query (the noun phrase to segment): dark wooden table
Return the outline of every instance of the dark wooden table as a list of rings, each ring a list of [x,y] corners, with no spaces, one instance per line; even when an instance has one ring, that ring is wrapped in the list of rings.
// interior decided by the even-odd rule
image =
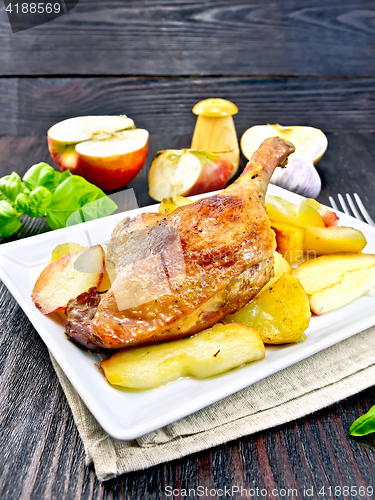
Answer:
[[[125,113],[150,132],[150,153],[145,167],[129,187],[133,187],[141,207],[151,202],[147,192],[147,173],[153,155],[159,149],[189,147],[195,119],[190,110],[197,101],[214,95],[230,99],[240,107],[235,122],[239,136],[253,124],[272,123],[309,125],[321,128],[328,135],[329,147],[318,167],[324,181],[320,201],[327,203],[329,194],[358,192],[375,219],[375,54],[374,3],[366,0],[318,0],[275,2],[268,0],[211,0],[105,1],[83,0],[68,15],[31,30],[12,35],[3,5],[0,11],[0,177],[14,170],[22,174],[34,163],[50,160],[46,144],[46,129],[61,119],[76,115]],[[257,488],[262,499],[260,490],[277,488],[284,499],[282,489],[297,489],[298,498],[345,498],[335,487],[352,486],[375,486],[375,435],[352,440],[347,433],[352,422],[375,404],[374,388],[297,421],[175,461],[99,484],[91,466],[86,467],[83,447],[64,395],[52,367],[45,346],[27,318],[4,285],[0,281],[0,499],[149,499],[165,498],[165,486],[181,489],[240,487]],[[27,222],[15,237],[26,237],[48,230],[43,222],[36,220]],[[239,491],[232,498],[245,498]],[[313,497],[305,490],[314,487]],[[317,495],[323,486],[326,494]],[[350,494],[346,498],[361,498]]]

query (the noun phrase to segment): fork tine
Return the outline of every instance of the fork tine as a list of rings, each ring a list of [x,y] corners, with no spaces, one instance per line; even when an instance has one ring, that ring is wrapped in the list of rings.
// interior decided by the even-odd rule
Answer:
[[[362,202],[358,194],[356,193],[354,193],[354,197],[361,211],[363,216],[367,223],[373,226],[375,226],[375,224],[374,222],[369,215]]]
[[[354,214],[357,219],[363,222],[363,219],[361,215],[358,211],[351,197],[348,193],[346,193],[346,197],[350,207]]]
[[[351,216],[351,214],[342,195],[340,194],[338,194],[338,198],[343,209],[344,213],[350,216]]]
[[[337,205],[333,197],[329,196],[329,200],[331,205],[334,210],[339,210]]]

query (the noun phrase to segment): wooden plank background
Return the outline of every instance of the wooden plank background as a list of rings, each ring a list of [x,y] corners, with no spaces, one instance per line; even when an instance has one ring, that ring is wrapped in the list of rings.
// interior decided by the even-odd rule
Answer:
[[[327,202],[329,194],[350,190],[359,192],[374,219],[375,149],[375,3],[368,0],[289,0],[281,2],[266,0],[80,0],[79,4],[68,14],[42,26],[15,34],[11,31],[4,5],[0,1],[0,176],[15,170],[21,174],[38,161],[50,161],[46,143],[46,131],[57,121],[76,115],[125,113],[134,119],[138,126],[150,130],[150,154],[144,169],[132,183],[139,205],[147,205],[152,201],[147,194],[147,173],[153,155],[158,149],[188,147],[195,121],[191,108],[199,100],[214,96],[233,100],[240,109],[234,120],[239,136],[251,125],[266,123],[310,125],[321,128],[328,135],[329,147],[318,167],[323,179],[322,201]],[[375,403],[374,388],[298,421],[166,464],[118,478],[103,484],[97,481],[92,467],[85,467],[84,451],[67,403],[49,360],[47,350],[32,326],[4,285],[0,281],[0,499],[160,499],[165,485],[182,488],[239,486],[266,488],[298,488],[298,498],[303,498],[303,487],[375,486],[375,437],[353,440],[348,435],[349,424]],[[16,236],[25,237],[47,230],[46,225],[33,219]]]
[[[375,49],[374,2],[364,0],[291,0],[280,2],[269,0],[128,0],[80,0],[79,4],[68,14],[37,28],[13,35],[4,8],[0,10],[0,37],[1,41],[0,70],[1,75],[63,75],[68,74],[103,75],[171,75],[340,75],[375,76]]]

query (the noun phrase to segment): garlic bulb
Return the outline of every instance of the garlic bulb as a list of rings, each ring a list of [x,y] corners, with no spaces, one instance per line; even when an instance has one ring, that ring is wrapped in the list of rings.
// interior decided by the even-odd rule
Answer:
[[[303,157],[298,158],[293,158],[294,154],[292,154],[285,169],[277,168],[271,178],[271,183],[275,184],[288,190],[309,198],[315,198],[320,194],[321,188],[321,179],[314,165],[313,160],[323,145],[318,141],[311,146]]]

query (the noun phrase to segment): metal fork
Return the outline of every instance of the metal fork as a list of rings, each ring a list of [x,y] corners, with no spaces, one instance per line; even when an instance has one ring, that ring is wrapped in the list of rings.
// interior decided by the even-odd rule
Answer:
[[[350,194],[346,193],[346,198],[349,205],[354,215],[358,220],[363,221],[363,218],[370,226],[375,226],[374,222],[371,218],[363,204],[358,194],[354,192],[354,198],[357,203],[359,210],[359,212]],[[344,198],[340,193],[337,196],[342,208],[342,211],[346,214],[352,216],[352,214],[349,210]],[[329,196],[329,200],[331,205],[334,210],[340,210],[337,205],[333,197]]]

